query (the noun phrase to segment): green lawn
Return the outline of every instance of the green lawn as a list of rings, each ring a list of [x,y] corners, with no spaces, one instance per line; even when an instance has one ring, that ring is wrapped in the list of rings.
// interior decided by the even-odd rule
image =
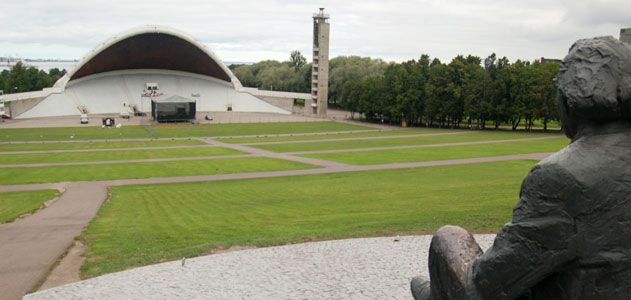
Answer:
[[[0,224],[12,221],[25,214],[34,212],[44,205],[44,203],[58,195],[58,191],[54,190],[35,190],[37,191],[32,191],[10,192],[0,193]]]
[[[383,131],[362,132],[344,133],[326,133],[315,135],[305,135],[283,136],[268,136],[254,137],[220,138],[217,140],[227,143],[252,143],[273,142],[296,141],[332,139],[349,138],[370,137],[391,136],[421,134],[446,133],[458,131],[465,131],[463,130],[435,129],[422,128],[414,129],[403,129]]]
[[[88,277],[123,270],[127,268],[169,260],[200,255],[218,248],[227,248],[234,245],[251,245],[258,246],[291,243],[309,240],[346,238],[390,234],[429,233],[446,224],[457,224],[475,232],[495,232],[510,219],[513,207],[518,199],[520,183],[535,161],[505,161],[492,163],[422,168],[329,174],[228,181],[157,185],[122,186],[112,188],[112,200],[106,203],[81,237],[88,247],[86,263],[82,267],[82,275]]]
[[[46,153],[24,154],[0,154],[0,164],[20,164],[43,163],[85,162],[108,161],[143,159],[170,158],[230,155],[245,154],[244,152],[227,148],[209,146],[209,147],[174,149],[127,150],[105,151],[78,152]]]
[[[74,150],[97,149],[130,148],[166,147],[177,146],[190,146],[207,144],[201,141],[193,139],[189,140],[185,139],[180,139],[176,140],[154,140],[132,141],[114,141],[82,142],[50,143],[29,143],[7,144],[0,144],[0,152],[19,151],[37,151],[60,150]]]
[[[332,122],[281,122],[277,123],[246,123],[224,124],[162,124],[146,126],[124,126],[120,128],[104,128],[92,126],[86,127],[32,128],[20,128],[0,129],[0,141],[18,141],[63,140],[108,139],[133,138],[156,138],[179,137],[225,136],[242,135],[280,134],[291,133],[305,133],[335,131],[366,130],[371,128],[351,124]]]
[[[421,145],[447,143],[482,141],[501,140],[544,137],[548,136],[553,137],[561,137],[560,135],[527,133],[501,132],[472,132],[470,133],[445,135],[435,136],[425,136],[401,138],[372,139],[366,140],[338,141],[301,143],[279,144],[253,145],[253,147],[276,152],[293,152],[319,150],[354,149],[361,148],[413,145]]]
[[[385,150],[358,152],[348,152],[317,154],[306,154],[301,156],[357,165],[364,165],[394,163],[405,162],[416,162],[480,157],[501,156],[505,155],[534,153],[555,152],[568,145],[569,139],[561,137],[554,139],[530,141],[519,141],[473,145],[420,148],[414,148],[391,150]]]
[[[22,168],[0,168],[0,185],[80,181],[87,181],[121,179],[159,177],[185,176],[253,172],[305,169],[316,167],[291,161],[270,158],[256,157],[249,158],[222,158],[207,160],[173,161],[169,162],[127,163],[92,165],[66,166]]]

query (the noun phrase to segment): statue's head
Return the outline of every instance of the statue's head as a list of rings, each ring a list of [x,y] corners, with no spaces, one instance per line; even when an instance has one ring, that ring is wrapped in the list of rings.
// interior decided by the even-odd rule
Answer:
[[[573,138],[581,126],[591,126],[621,120],[631,121],[631,45],[623,43],[611,37],[598,37],[598,38],[578,40],[570,49],[569,53],[562,62],[557,80],[558,90],[558,109],[565,133],[568,137]]]

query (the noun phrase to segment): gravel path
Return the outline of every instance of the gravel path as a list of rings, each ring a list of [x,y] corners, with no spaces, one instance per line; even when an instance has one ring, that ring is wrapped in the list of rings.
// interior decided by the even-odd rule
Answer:
[[[366,238],[317,242],[230,252],[188,259],[183,268],[181,261],[169,262],[106,275],[28,295],[23,299],[411,299],[409,284],[411,278],[420,274],[427,275],[427,256],[431,235],[403,236],[400,242],[394,242],[393,237]],[[489,248],[495,235],[475,235],[483,250]]]

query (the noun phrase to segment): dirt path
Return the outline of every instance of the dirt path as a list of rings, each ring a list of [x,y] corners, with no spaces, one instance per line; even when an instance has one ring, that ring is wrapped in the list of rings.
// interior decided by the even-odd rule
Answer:
[[[66,190],[59,199],[46,208],[34,214],[12,223],[0,225],[0,289],[0,299],[18,299],[41,283],[54,264],[66,251],[83,229],[94,216],[107,196],[107,187],[97,182],[89,183],[74,183],[65,185]]]

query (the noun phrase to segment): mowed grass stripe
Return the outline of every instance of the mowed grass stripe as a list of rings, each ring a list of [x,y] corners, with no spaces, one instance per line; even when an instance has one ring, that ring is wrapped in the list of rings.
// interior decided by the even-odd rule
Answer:
[[[124,126],[120,128],[102,128],[94,126],[86,127],[32,128],[8,128],[0,129],[0,141],[27,141],[72,140],[105,139],[189,137],[206,137],[248,135],[273,134],[305,133],[335,131],[367,130],[371,128],[352,124],[322,121],[324,122],[295,122],[261,123],[210,124],[162,124],[146,126]]]
[[[248,157],[244,158],[221,158],[209,160],[196,160],[118,164],[105,164],[93,165],[15,168],[4,168],[0,170],[0,185],[43,183],[74,181],[86,181],[164,177],[206,175],[253,172],[306,169],[315,168],[315,166],[284,160],[259,157]]]
[[[52,199],[58,195],[58,191],[54,190],[37,190],[35,191],[30,191],[10,192],[0,193],[0,224],[3,223],[10,222],[23,215],[34,212],[43,206],[45,202]]]
[[[556,152],[569,144],[569,139],[560,136],[558,139],[551,139],[528,141],[516,141],[497,143],[457,146],[453,146],[422,148],[413,148],[356,152],[325,153],[323,154],[305,154],[300,156],[356,165],[366,165],[396,163],[409,162],[417,162],[454,159],[480,157],[503,156],[505,155]]]
[[[437,144],[445,143],[464,142],[502,140],[544,137],[562,137],[557,134],[544,134],[524,133],[502,132],[471,132],[463,134],[451,134],[431,136],[425,136],[398,138],[374,139],[363,140],[341,141],[318,142],[282,144],[256,145],[250,145],[250,146],[274,152],[292,152],[309,151],[326,150],[349,149],[380,147]]]
[[[121,186],[112,188],[112,200],[106,203],[81,237],[88,245],[87,260],[82,269],[82,275],[89,277],[122,270],[131,267],[204,254],[216,249],[240,245],[264,246],[313,240],[347,238],[388,234],[431,233],[444,224],[455,224],[477,232],[496,232],[502,225],[510,220],[512,209],[518,199],[520,182],[536,161],[505,161],[491,163],[407,169],[371,171],[241,180],[158,185]]]
[[[128,148],[170,147],[177,146],[193,146],[204,145],[204,142],[194,139],[180,139],[176,140],[157,140],[135,141],[114,141],[82,142],[50,143],[41,143],[37,144],[33,143],[9,144],[0,144],[0,152],[19,151],[39,151],[62,150],[78,150],[101,149]]]
[[[215,156],[244,154],[246,153],[236,150],[227,148],[210,146],[208,147],[173,149],[156,149],[103,151],[85,152],[63,153],[47,153],[25,154],[0,154],[0,165],[23,164],[46,163],[89,162],[106,161],[118,161],[144,159],[176,158],[185,157],[192,157]]]
[[[419,134],[448,133],[462,130],[435,129],[427,128],[420,128],[418,129],[405,129],[391,130],[367,132],[341,133],[325,133],[313,135],[278,136],[246,137],[220,138],[217,140],[227,143],[239,143],[237,144],[252,143],[279,142],[290,141],[320,140],[325,139],[350,138],[368,137],[391,136]]]

